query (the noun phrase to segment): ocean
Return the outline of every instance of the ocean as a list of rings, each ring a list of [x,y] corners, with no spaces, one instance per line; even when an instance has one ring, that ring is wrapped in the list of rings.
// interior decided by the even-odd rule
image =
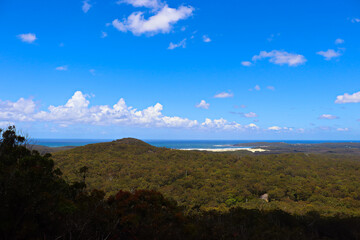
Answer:
[[[232,145],[241,143],[262,142],[283,142],[293,144],[313,144],[317,143],[340,142],[360,142],[359,140],[354,141],[322,140],[142,140],[154,146],[159,147],[165,147],[175,149],[219,149],[236,148]],[[89,144],[113,141],[112,139],[35,139],[30,142],[33,144],[41,145],[51,147],[76,146],[83,146]]]

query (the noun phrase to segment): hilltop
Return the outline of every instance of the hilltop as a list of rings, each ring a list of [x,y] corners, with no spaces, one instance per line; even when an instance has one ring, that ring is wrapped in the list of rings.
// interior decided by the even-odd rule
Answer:
[[[121,138],[123,139],[118,139],[112,142],[116,142],[114,143],[119,144],[134,145],[137,146],[149,147],[153,146],[141,140],[134,138]]]
[[[359,176],[360,164],[359,157],[355,155],[319,154],[269,154],[261,155],[244,152],[224,153],[215,153],[195,151],[185,151],[154,147],[140,140],[129,138],[109,142],[92,144],[54,153],[53,158],[56,164],[63,172],[69,182],[79,180],[78,170],[85,165],[89,168],[86,180],[88,187],[104,190],[109,195],[114,194],[120,189],[132,191],[136,189],[146,189],[159,191],[167,197],[173,198],[180,204],[190,209],[217,210],[224,211],[237,206],[248,208],[277,209],[279,208],[291,213],[303,214],[312,210],[316,210],[325,215],[333,215],[338,213],[350,215],[360,215],[360,187]],[[269,202],[259,199],[262,194],[268,194]]]
[[[75,167],[83,156],[94,159],[83,161],[90,164],[96,163],[103,168],[93,168],[89,173],[87,167],[78,168],[79,181],[71,181],[64,179],[61,171],[55,166],[50,154],[41,155],[36,151],[26,150],[25,137],[17,136],[15,127],[9,127],[0,137],[0,180],[1,184],[0,199],[0,227],[3,239],[175,239],[349,239],[357,239],[359,235],[359,197],[358,193],[359,185],[356,173],[359,169],[358,159],[341,160],[334,158],[323,158],[319,155],[293,154],[258,156],[241,156],[237,154],[219,154],[171,150],[164,148],[156,148],[135,139],[124,139],[102,144],[93,144],[57,153],[63,157],[64,162],[71,162],[67,167],[73,171],[64,175],[76,174]],[[119,163],[123,163],[121,170],[125,173],[117,179],[110,179],[112,185],[129,175],[124,184],[128,186],[134,181],[145,177],[145,183],[151,183],[161,191],[135,189],[118,189],[116,194],[110,195],[87,184],[88,178],[93,178],[102,185],[107,178],[108,163]],[[163,192],[175,197],[176,201],[169,197],[164,197]],[[113,153],[118,153],[117,157],[110,159]],[[293,166],[282,169],[292,162]],[[181,174],[176,175],[177,168]]]

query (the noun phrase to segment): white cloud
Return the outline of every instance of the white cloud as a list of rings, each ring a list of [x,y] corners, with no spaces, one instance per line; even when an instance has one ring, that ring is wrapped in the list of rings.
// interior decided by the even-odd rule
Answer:
[[[28,99],[20,98],[19,100],[15,102],[7,101],[0,101],[0,120],[4,121],[33,121],[32,114],[35,110],[36,106],[32,99]]]
[[[12,122],[6,121],[0,121],[0,128],[7,128],[9,126],[16,125]]]
[[[275,87],[273,86],[267,86],[267,89],[274,91],[275,89]]]
[[[203,41],[207,43],[212,41],[207,35],[203,35]]]
[[[250,113],[246,113],[245,112],[244,117],[249,118],[251,118],[258,117],[256,113],[252,112],[248,112]]]
[[[344,132],[349,131],[349,129],[347,128],[337,128],[337,131]]]
[[[256,124],[252,123],[249,124],[244,127],[248,128],[259,129],[259,128]]]
[[[275,126],[271,126],[273,127],[269,127],[268,130],[273,131],[278,131],[282,130],[283,131],[288,131],[286,132],[291,131],[295,130],[294,129],[289,127],[283,127]]]
[[[332,49],[328,49],[327,51],[320,51],[315,54],[317,54],[322,56],[326,59],[324,60],[332,60],[330,59],[335,58],[341,56],[341,55],[340,51],[336,51]]]
[[[212,120],[208,118],[202,123],[201,122],[201,127],[204,129],[210,129],[229,130],[243,130],[244,128],[241,124],[234,122],[230,122],[222,118]]]
[[[344,95],[339,95],[335,101],[335,103],[339,104],[350,103],[359,103],[360,101],[360,91],[352,94],[345,93]]]
[[[169,46],[168,47],[169,50],[172,50],[179,47],[185,48],[186,46],[186,38],[184,39],[178,43],[177,44],[170,42]]]
[[[352,21],[352,23],[359,23],[360,22],[360,18],[354,18],[350,21]]]
[[[68,66],[66,65],[62,66],[59,66],[55,68],[55,70],[62,71],[67,71],[68,70]]]
[[[340,118],[334,115],[328,114],[323,114],[318,118],[321,119],[329,119],[330,120],[337,119]]]
[[[335,44],[343,44],[344,42],[344,40],[339,38],[335,40]]]
[[[132,107],[128,107],[122,97],[118,102],[112,106],[106,105],[102,105],[90,106],[89,96],[84,94],[79,90],[63,105],[56,106],[50,105],[46,111],[36,111],[36,104],[30,99],[20,98],[17,102],[5,101],[0,101],[0,122],[34,121],[38,122],[50,122],[58,124],[60,126],[68,126],[74,124],[107,125],[118,126],[158,127],[165,128],[187,128],[206,129],[229,130],[241,130],[258,128],[255,124],[251,124],[243,126],[236,122],[230,122],[224,119],[206,119],[202,124],[196,120],[192,120],[176,116],[166,116],[162,114],[163,106],[159,103],[141,110],[138,110]]]
[[[67,127],[75,124],[109,126],[123,126],[161,128],[176,128],[200,130],[233,131],[255,131],[267,130],[259,128],[254,122],[244,126],[237,122],[227,120],[222,118],[218,119],[212,119],[206,118],[204,122],[199,121],[177,116],[167,116],[162,113],[164,107],[159,103],[141,110],[128,106],[122,97],[115,105],[91,105],[89,100],[90,96],[82,93],[81,91],[76,91],[70,99],[63,105],[55,106],[51,105],[45,110],[37,110],[35,102],[31,99],[20,98],[17,102],[5,101],[0,101],[0,124],[4,125],[8,123],[25,122],[48,123],[52,123],[56,124],[60,127]],[[293,128],[273,126],[268,128],[268,130],[281,131],[289,132],[294,130]],[[248,117],[255,117],[256,113],[249,113]],[[201,101],[199,105],[207,106],[205,101]]]
[[[198,108],[209,109],[210,104],[208,102],[207,104],[205,100],[201,100],[201,102],[194,107]]]
[[[167,116],[162,113],[163,106],[159,103],[141,110],[128,106],[122,97],[117,103],[112,106],[106,105],[97,105],[91,106],[89,101],[90,95],[84,94],[80,91],[76,91],[70,99],[63,105],[54,106],[50,105],[46,110],[38,111],[35,102],[31,99],[20,98],[17,102],[5,101],[0,101],[0,125],[12,124],[18,122],[22,122],[51,123],[57,124],[60,127],[67,127],[75,124],[109,126],[123,126],[161,128],[176,128],[200,130],[233,131],[267,131],[262,129],[253,123],[247,125],[243,125],[237,122],[227,120],[222,118],[218,119],[212,119],[206,118],[204,122],[200,122],[186,118],[177,116]],[[266,130],[290,132],[294,130],[293,128],[272,126]],[[247,117],[255,117],[257,114],[249,112]],[[207,106],[204,100],[197,105]]]
[[[101,38],[106,38],[108,36],[107,32],[102,31],[101,34]]]
[[[116,3],[119,4],[124,3],[129,4],[135,7],[144,7],[154,9],[160,8],[164,4],[157,0],[121,0]]]
[[[82,11],[85,13],[87,13],[90,9],[92,6],[93,5],[89,4],[89,0],[85,0],[84,2],[83,0]]]
[[[278,131],[282,129],[281,127],[277,126],[271,126],[273,127],[269,127],[268,130]]]
[[[94,69],[90,69],[89,71],[92,75],[96,76],[95,75],[96,70]]]
[[[167,33],[171,30],[173,25],[179,21],[187,18],[193,14],[194,8],[190,6],[181,6],[177,9],[168,7],[168,5],[165,5],[154,15],[145,20],[144,16],[144,12],[135,12],[131,14],[128,18],[121,21],[115,19],[112,23],[114,27],[120,31],[125,32],[129,31],[136,35],[146,34]]]
[[[257,91],[260,91],[261,89],[259,85],[257,85],[253,88]]]
[[[29,33],[25,34],[19,34],[18,36],[21,40],[22,41],[28,43],[33,43],[37,38],[35,34],[33,33]]]
[[[247,67],[252,65],[253,64],[249,61],[243,61],[240,63],[244,66],[248,66]]]
[[[230,92],[222,92],[217,94],[213,97],[216,98],[230,98],[234,96],[234,94]]]
[[[283,51],[274,50],[270,52],[262,51],[257,55],[253,56],[252,60],[255,62],[255,61],[260,60],[265,58],[269,58],[269,62],[280,65],[282,65],[286,64],[290,66],[297,66],[301,64],[303,64],[307,61],[305,57],[303,55],[290,53]]]

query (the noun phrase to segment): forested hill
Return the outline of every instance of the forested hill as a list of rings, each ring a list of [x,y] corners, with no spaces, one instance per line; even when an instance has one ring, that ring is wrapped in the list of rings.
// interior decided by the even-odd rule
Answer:
[[[80,176],[77,172],[83,165],[89,168],[86,180],[89,188],[103,189],[108,195],[116,193],[119,189],[126,190],[145,189],[158,190],[166,196],[174,199],[180,204],[191,210],[216,210],[225,211],[233,207],[238,207],[268,209],[281,209],[291,213],[303,214],[310,211],[315,210],[324,215],[360,215],[360,161],[358,156],[329,154],[306,154],[302,153],[286,154],[254,155],[244,151],[232,153],[215,153],[195,151],[186,151],[158,148],[136,139],[128,138],[111,142],[92,144],[60,152],[54,153],[53,158],[56,164],[63,172],[65,178],[69,181],[79,180]],[[268,194],[268,203],[259,197]]]

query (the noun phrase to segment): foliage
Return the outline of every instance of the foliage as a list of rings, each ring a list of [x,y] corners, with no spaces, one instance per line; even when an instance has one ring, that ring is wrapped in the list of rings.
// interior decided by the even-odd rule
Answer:
[[[360,157],[356,155],[312,154],[297,153],[293,154],[253,155],[241,152],[235,153],[214,153],[195,151],[186,151],[157,148],[135,139],[123,139],[112,142],[93,144],[53,154],[56,165],[64,172],[64,176],[70,181],[79,180],[78,175],[74,170],[86,165],[89,169],[87,176],[87,183],[89,187],[104,190],[108,196],[115,194],[120,189],[126,190],[145,189],[159,191],[167,197],[173,198],[181,205],[193,211],[202,210],[210,210],[227,211],[233,207],[242,207],[252,209],[281,209],[290,213],[303,214],[315,210],[326,216],[333,216],[341,214],[360,216]],[[259,200],[260,196],[266,192],[269,196],[269,204]]]
[[[287,213],[281,210],[271,210],[247,209],[239,207],[231,208],[227,212],[211,211],[203,211],[201,205],[193,206],[199,210],[189,212],[172,199],[164,197],[160,192],[149,190],[118,191],[116,194],[106,197],[105,192],[94,189],[90,190],[86,186],[86,182],[91,175],[91,168],[83,165],[76,170],[79,181],[67,182],[63,180],[60,170],[55,168],[50,155],[41,156],[38,152],[26,150],[26,139],[17,135],[15,127],[10,127],[2,132],[0,143],[0,239],[76,239],[83,240],[102,239],[177,239],[181,240],[204,239],[296,239],[300,240],[311,239],[360,239],[360,218],[343,216],[325,217],[316,212],[312,212],[302,215],[298,215]],[[229,206],[235,206],[245,200],[241,196],[230,193],[225,201]],[[158,150],[150,146],[142,145],[149,153]],[[261,185],[252,188],[255,193],[262,193]],[[190,178],[195,171],[188,170],[184,178]],[[131,154],[143,154],[135,146]],[[192,182],[187,182],[188,186],[197,186]],[[307,194],[299,194],[298,198],[303,198]],[[130,145],[136,146],[133,141],[130,141]],[[181,154],[176,150],[173,154]]]

